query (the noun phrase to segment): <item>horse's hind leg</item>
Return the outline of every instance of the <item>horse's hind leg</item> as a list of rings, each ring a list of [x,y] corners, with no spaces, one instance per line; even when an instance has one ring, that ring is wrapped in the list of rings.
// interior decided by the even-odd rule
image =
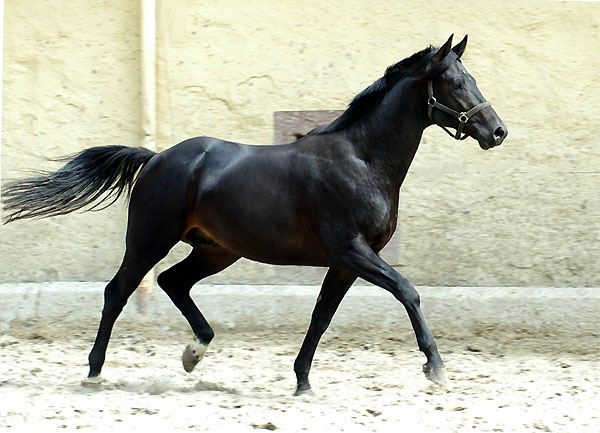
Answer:
[[[182,359],[184,368],[187,372],[191,372],[197,363],[201,360],[208,345],[215,335],[213,330],[190,297],[190,291],[193,285],[201,279],[219,272],[237,261],[239,257],[218,246],[196,246],[185,259],[160,274],[158,278],[158,283],[185,317],[189,323],[197,339],[196,343],[186,346]]]
[[[100,374],[105,358],[107,348],[114,324],[126,304],[128,299],[135,290],[143,278],[147,273],[158,261],[164,257],[170,248],[170,246],[164,253],[158,254],[149,254],[141,256],[132,253],[129,248],[126,252],[124,259],[117,273],[105,288],[104,297],[104,306],[100,323],[94,345],[88,357],[90,370],[88,377],[92,378],[96,377]]]
[[[182,226],[176,223],[182,218],[170,214],[151,209],[135,201],[134,195],[130,204],[126,242],[126,250],[120,268],[104,290],[104,306],[98,331],[94,345],[89,355],[89,377],[93,378],[100,374],[105,358],[107,347],[114,324],[130,297],[146,274],[158,263],[181,238]],[[158,206],[159,201],[146,201]],[[173,207],[162,206],[171,210]],[[153,215],[153,219],[146,216]]]

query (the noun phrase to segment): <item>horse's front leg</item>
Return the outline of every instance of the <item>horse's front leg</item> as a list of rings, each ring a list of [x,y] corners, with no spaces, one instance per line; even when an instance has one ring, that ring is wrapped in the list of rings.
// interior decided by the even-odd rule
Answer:
[[[310,325],[301,348],[294,364],[294,368],[297,378],[297,389],[295,395],[299,395],[309,393],[311,389],[308,378],[313,358],[318,344],[321,337],[329,325],[333,316],[346,293],[357,277],[350,273],[332,268],[328,272],[323,282],[322,287],[312,314]]]
[[[420,297],[413,284],[397,272],[374,252],[368,244],[361,237],[357,237],[346,243],[343,248],[338,249],[339,253],[333,252],[330,259],[333,264],[356,274],[360,277],[374,284],[383,288],[393,294],[395,298],[403,304],[408,314],[417,340],[419,349],[424,353],[428,361],[422,368],[427,378],[438,384],[445,384],[445,367],[437,348],[435,339],[426,323],[420,307]]]

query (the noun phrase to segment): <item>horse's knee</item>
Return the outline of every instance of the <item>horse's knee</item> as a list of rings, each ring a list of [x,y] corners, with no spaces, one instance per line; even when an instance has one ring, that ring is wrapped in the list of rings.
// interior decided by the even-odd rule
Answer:
[[[408,280],[400,275],[396,280],[396,287],[394,295],[402,304],[408,307],[420,307],[420,296],[413,284]]]
[[[415,306],[420,306],[420,296],[416,289],[411,285],[412,288],[406,291],[405,298],[405,302],[410,305]]]
[[[120,314],[127,303],[130,294],[124,294],[115,289],[114,284],[113,286],[109,285],[105,290],[104,295],[104,304],[102,312],[103,317],[108,316],[117,316]]]

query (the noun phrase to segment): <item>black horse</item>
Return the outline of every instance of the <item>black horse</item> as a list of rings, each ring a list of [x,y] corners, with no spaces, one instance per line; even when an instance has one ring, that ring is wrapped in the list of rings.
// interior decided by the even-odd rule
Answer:
[[[386,69],[385,75],[354,98],[345,112],[331,124],[319,127],[294,143],[274,146],[252,146],[206,137],[192,138],[158,154],[145,149],[120,146],[95,147],[82,151],[57,172],[10,183],[2,191],[7,221],[69,213],[96,201],[96,208],[110,198],[109,205],[126,190],[130,195],[125,254],[120,268],[105,289],[104,306],[96,340],[89,356],[90,378],[100,374],[112,328],[127,301],[147,272],[181,240],[194,247],[189,256],[158,276],[158,283],[189,322],[197,340],[184,350],[183,361],[186,371],[192,371],[215,334],[189,295],[193,284],[230,266],[241,257],[272,264],[329,267],[305,338],[294,365],[297,381],[297,394],[311,390],[308,377],[316,347],[341,301],[358,276],[392,293],[406,308],[420,349],[426,356],[425,375],[435,382],[444,382],[444,364],[422,314],[419,296],[413,285],[377,255],[386,244],[396,229],[399,191],[426,127],[435,123],[458,139],[474,137],[483,150],[500,145],[508,133],[504,124],[488,104],[460,60],[468,38],[452,48],[452,35],[440,49],[429,47]],[[447,127],[457,128],[455,135]]]

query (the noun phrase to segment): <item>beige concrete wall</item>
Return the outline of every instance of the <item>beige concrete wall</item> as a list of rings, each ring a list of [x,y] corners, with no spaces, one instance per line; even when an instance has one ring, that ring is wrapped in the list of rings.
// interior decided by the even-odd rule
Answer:
[[[56,157],[77,152],[87,147],[110,144],[140,145],[141,135],[140,129],[139,14],[137,0],[113,0],[98,2],[83,0],[61,2],[5,0],[2,172],[2,182],[27,175],[30,170],[57,169],[59,164],[45,161],[43,157]],[[123,253],[125,223],[124,214],[125,206],[123,202],[106,211],[72,215],[35,221],[17,222],[0,227],[0,281],[79,280],[108,280],[116,270]]]
[[[600,45],[600,2],[488,2],[344,1],[333,4],[319,1],[249,1],[205,2],[190,0],[161,0],[158,6],[157,62],[158,66],[158,147],[162,150],[189,136],[206,135],[250,143],[269,144],[273,139],[273,111],[342,109],[353,96],[380,76],[387,66],[430,44],[439,45],[451,33],[471,35],[464,62],[511,131],[503,147],[483,153],[472,139],[456,143],[435,127],[428,129],[402,191],[399,230],[384,256],[417,285],[457,285],[600,286],[600,224],[598,122],[600,115]],[[115,2],[91,8],[88,25],[61,10],[29,14],[31,8],[9,0],[6,7],[3,177],[15,176],[16,168],[43,165],[30,154],[57,155],[101,143],[136,144],[141,137],[139,130],[138,12],[136,2]],[[110,211],[2,226],[0,280],[63,279],[109,279],[122,254],[123,208]],[[322,277],[322,270],[272,267],[239,262],[212,282],[279,282],[314,283]],[[55,257],[47,267],[42,259],[50,252]],[[52,92],[63,85],[63,102]],[[37,29],[32,35],[23,28],[29,25]],[[167,263],[184,253],[183,246]],[[47,70],[54,61],[62,67]],[[84,236],[72,236],[75,230],[83,231]]]

